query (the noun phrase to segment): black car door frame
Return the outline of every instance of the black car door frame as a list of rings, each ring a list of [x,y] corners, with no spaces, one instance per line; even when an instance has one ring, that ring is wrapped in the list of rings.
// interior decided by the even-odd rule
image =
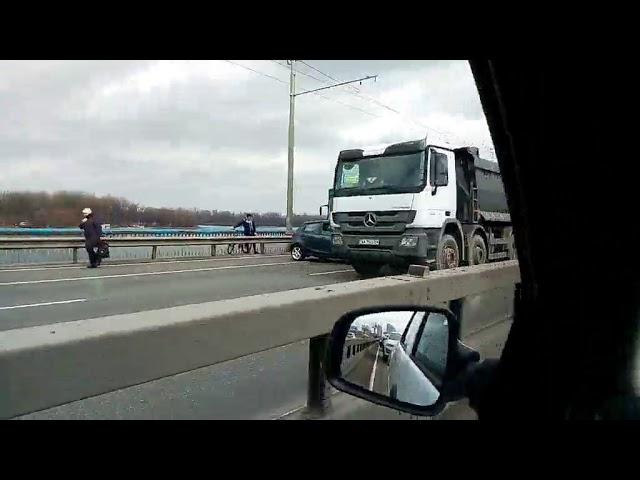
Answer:
[[[637,313],[640,309],[637,274],[638,258],[623,234],[615,234],[609,227],[626,225],[637,216],[637,204],[624,197],[635,190],[631,182],[636,176],[620,173],[634,161],[616,161],[609,155],[611,138],[633,138],[624,134],[613,106],[620,104],[612,96],[631,92],[630,77],[593,73],[593,58],[560,57],[556,61],[545,57],[496,60],[474,60],[470,63],[499,163],[513,224],[522,281],[515,297],[514,321],[495,374],[478,400],[478,418],[595,418],[609,399],[620,397],[633,398],[632,369],[638,335]],[[594,175],[600,179],[598,193],[588,195],[586,186],[594,183]],[[628,252],[616,261],[607,260],[605,252]],[[600,238],[607,248],[595,249],[589,238]],[[595,234],[596,219],[602,219],[602,237]]]

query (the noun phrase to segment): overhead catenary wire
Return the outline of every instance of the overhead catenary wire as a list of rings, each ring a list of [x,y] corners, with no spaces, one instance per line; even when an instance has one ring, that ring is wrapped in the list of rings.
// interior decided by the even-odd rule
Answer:
[[[386,109],[398,114],[402,114],[398,110],[383,103],[372,97],[362,93],[357,87],[351,85],[348,87],[355,91],[354,95],[358,96],[364,99],[374,103]],[[317,72],[332,80],[336,82],[340,82],[341,81],[332,76],[327,74],[315,67],[304,61],[299,61],[303,64]]]
[[[260,75],[271,79],[287,85],[290,83],[274,76],[241,64],[239,63],[228,60],[224,60],[224,61]],[[354,106],[326,96],[319,93],[314,92],[313,94],[325,99],[326,100],[334,102],[354,110],[365,114],[371,116],[378,118],[382,118],[380,116]],[[279,64],[283,66],[285,65]]]
[[[355,91],[354,95],[362,98],[390,111],[419,126],[425,129],[430,130],[443,135],[454,135],[450,132],[444,132],[428,126],[417,120],[412,118],[396,109],[368,95],[364,94],[355,86],[349,86]],[[338,82],[341,81],[326,73],[312,65],[304,61],[300,60],[301,63],[331,80]]]
[[[317,81],[326,84],[330,83],[326,80],[318,78],[302,71],[294,68],[295,72],[302,75],[313,79]],[[289,70],[289,66],[275,60],[271,60],[275,63]]]
[[[372,117],[381,118],[381,116],[367,111],[350,104],[342,102],[333,98],[331,98],[321,94],[322,93],[313,92],[313,94],[332,102],[339,104],[343,106],[359,112],[363,113]],[[234,62],[230,60],[224,60],[224,61],[245,69],[262,76],[276,81],[284,84],[289,86],[289,82],[286,81],[272,75],[268,74],[247,66],[240,63]],[[280,65],[285,66],[279,62],[275,62]]]
[[[376,118],[383,118],[382,116],[375,114],[355,106],[335,99],[316,92],[310,92],[326,100],[343,105],[344,106],[363,113]],[[317,81],[326,84],[330,82],[323,80],[294,68],[294,71],[297,73],[313,79]],[[275,63],[289,70],[289,66],[277,61],[278,60],[271,60]]]
[[[356,87],[350,86],[357,92],[352,94],[367,100],[395,113],[410,122],[422,128],[433,131],[442,135],[462,138],[451,132],[444,132],[428,126],[379,101],[373,98],[363,94]],[[381,119],[383,117],[358,107],[324,95],[314,91],[313,94],[328,101],[339,104],[345,107],[362,113],[372,117]],[[230,60],[224,60],[224,61],[267,78],[269,78],[283,84],[288,85],[288,82],[277,77]],[[340,80],[326,73],[306,62],[299,60],[299,62],[324,76],[330,80],[339,82]],[[328,82],[294,68],[297,74],[298,73],[322,83],[328,83]],[[277,60],[271,60],[275,63],[288,69],[290,68]],[[492,147],[486,146],[490,154]]]
[[[222,60],[224,61],[242,68],[248,70],[265,77],[270,78],[286,85],[288,85],[288,82],[277,77],[265,73],[235,62],[228,60]]]

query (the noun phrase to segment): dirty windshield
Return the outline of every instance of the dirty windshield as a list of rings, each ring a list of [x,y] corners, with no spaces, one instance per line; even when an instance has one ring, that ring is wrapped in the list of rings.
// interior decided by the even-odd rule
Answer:
[[[425,156],[424,151],[412,154],[375,157],[370,157],[355,161],[340,161],[337,170],[335,187],[335,195],[354,195],[360,193],[400,193],[413,191],[418,187],[424,186],[425,180]]]
[[[324,376],[327,337],[340,316],[352,310],[388,303],[434,302],[442,306],[464,293],[438,271],[513,259],[513,233],[508,215],[492,215],[501,176],[492,170],[476,180],[472,162],[460,169],[452,153],[454,146],[475,148],[483,160],[496,162],[491,138],[469,62],[454,60],[273,60],[0,60],[0,372],[0,418],[51,419],[245,419],[302,418],[323,401],[345,402]],[[405,326],[386,321],[370,331],[344,329],[351,362],[370,351],[369,362],[360,367],[365,382],[381,380],[385,353],[399,340]],[[510,320],[510,291],[461,301],[456,314],[471,317],[469,331],[488,325],[506,334]],[[427,188],[431,174],[425,147],[443,152],[437,170],[439,187]],[[441,282],[415,291],[416,279]],[[370,153],[362,158],[339,157],[344,151]],[[387,414],[365,408],[358,415]],[[490,174],[489,192],[480,180]],[[492,338],[489,350],[501,342]]]

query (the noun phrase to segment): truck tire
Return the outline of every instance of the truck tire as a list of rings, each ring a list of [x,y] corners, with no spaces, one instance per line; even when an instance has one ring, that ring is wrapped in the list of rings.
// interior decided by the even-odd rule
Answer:
[[[408,271],[408,265],[405,267],[384,264],[380,267],[378,275],[383,276],[390,276],[406,274]]]
[[[354,269],[357,273],[363,277],[368,278],[378,276],[380,272],[381,265],[377,264],[365,263],[353,263],[352,265]]]
[[[471,244],[470,254],[470,258],[469,265],[476,265],[483,264],[487,262],[488,255],[487,246],[482,236],[477,234],[475,234],[472,239]]]
[[[444,234],[441,239],[438,246],[436,264],[438,270],[440,270],[459,267],[460,261],[459,247],[455,239],[452,235]]]

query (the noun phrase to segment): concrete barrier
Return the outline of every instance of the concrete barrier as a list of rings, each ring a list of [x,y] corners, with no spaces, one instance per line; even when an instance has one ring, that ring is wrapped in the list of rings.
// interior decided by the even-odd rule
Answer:
[[[345,340],[342,364],[341,365],[342,372],[344,376],[348,375],[363,357],[369,347],[378,343],[378,340],[364,339],[359,339],[349,339]]]
[[[380,304],[433,304],[477,294],[497,288],[511,286],[519,281],[519,270],[516,260],[434,272],[423,278],[400,276],[371,279],[330,286],[316,287],[256,296],[42,326],[0,332],[0,418],[9,418],[229,360],[326,334],[341,315],[353,309]]]

